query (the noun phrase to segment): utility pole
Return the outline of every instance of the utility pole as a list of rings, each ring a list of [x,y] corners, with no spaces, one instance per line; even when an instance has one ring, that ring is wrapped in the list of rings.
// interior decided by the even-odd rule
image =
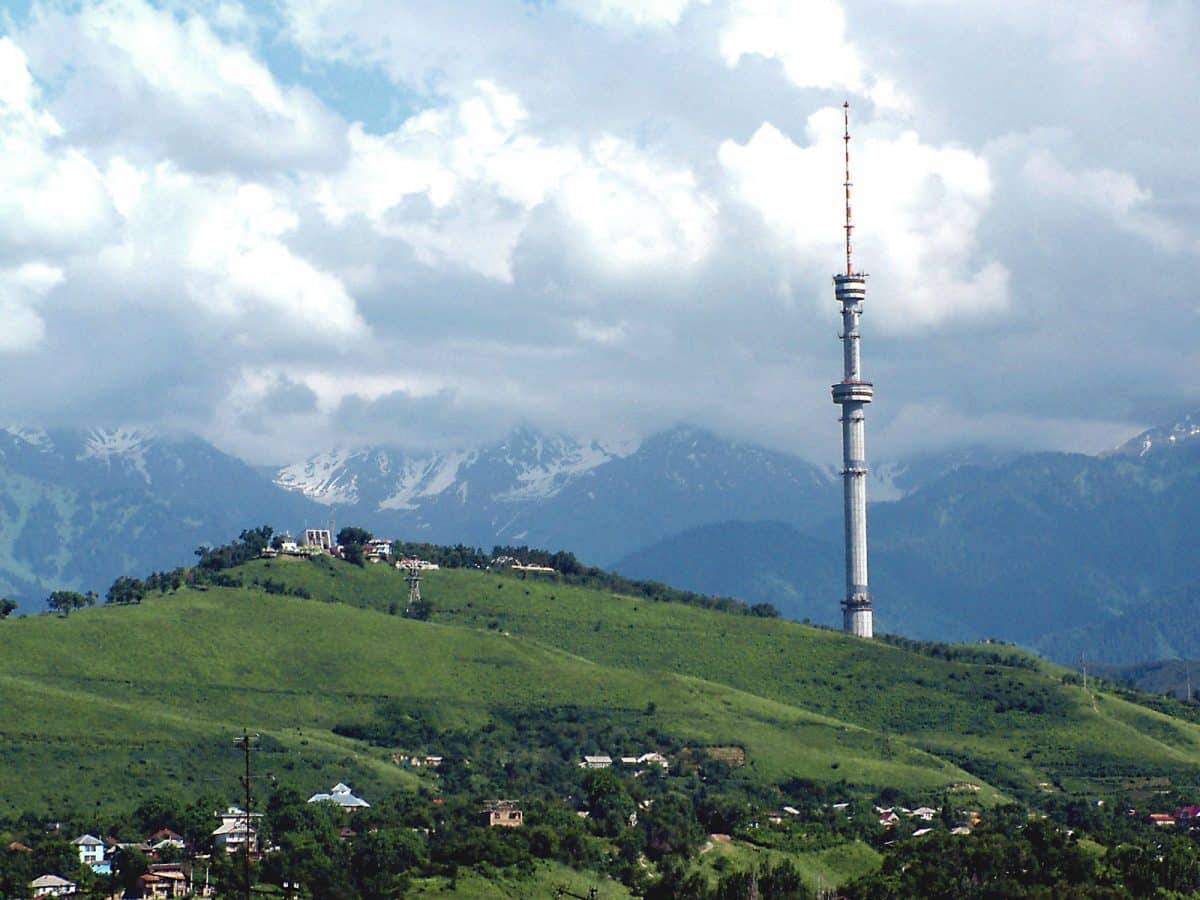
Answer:
[[[258,750],[259,734],[251,735],[244,731],[243,736],[234,740],[233,744],[243,750],[245,763],[244,775],[241,780],[244,788],[244,803],[245,838],[243,843],[244,859],[244,897],[248,900],[251,896],[250,844],[252,835],[251,802],[252,797],[251,752]]]

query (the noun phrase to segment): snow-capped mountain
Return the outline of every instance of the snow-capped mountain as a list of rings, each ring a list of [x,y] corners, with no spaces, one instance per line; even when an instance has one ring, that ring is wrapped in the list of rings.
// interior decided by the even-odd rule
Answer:
[[[414,454],[391,448],[374,448],[321,452],[302,462],[281,468],[274,479],[277,486],[302,493],[314,501],[331,506],[361,507],[376,511],[415,511],[448,494],[467,504],[473,487],[490,500],[517,502],[547,500],[589,471],[635,451],[638,445],[574,440],[564,436],[545,436],[522,428],[500,443],[481,448]]]
[[[1200,449],[1200,413],[1186,414],[1182,419],[1169,424],[1155,427],[1141,433],[1113,450],[1112,454],[1117,455],[1143,457],[1164,451],[1186,448],[1194,450]]]
[[[193,563],[196,546],[228,542],[246,528],[268,523],[291,528],[306,521],[323,521],[325,510],[301,496],[281,491],[249,466],[194,436],[163,435],[139,428],[79,429],[0,428],[0,594],[17,599],[30,610],[53,589],[92,589],[102,594],[119,574],[144,575],[155,569],[169,569]]]
[[[692,525],[730,518],[770,518],[809,523],[814,515],[825,516],[836,508],[837,486],[828,473],[797,458],[729,441],[698,429],[680,427],[639,442],[616,443],[546,435],[522,428],[495,444],[438,453],[412,454],[388,447],[322,453],[278,470],[274,484],[335,508],[338,520],[355,522],[402,537],[479,543],[528,543],[555,549],[570,548],[589,561],[604,562],[645,542]]]

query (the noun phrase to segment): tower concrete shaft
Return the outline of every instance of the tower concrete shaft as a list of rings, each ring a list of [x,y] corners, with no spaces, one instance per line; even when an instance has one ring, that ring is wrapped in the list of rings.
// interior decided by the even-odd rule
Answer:
[[[844,631],[866,638],[873,638],[873,610],[868,585],[866,485],[867,475],[864,408],[873,400],[873,385],[862,378],[859,324],[866,292],[866,276],[853,271],[851,247],[852,222],[850,200],[848,107],[847,103],[845,117],[846,176],[845,180],[846,212],[846,273],[834,276],[835,298],[841,304],[843,355],[843,377],[841,382],[832,386],[832,400],[842,408],[842,427],[846,595],[842,602]]]

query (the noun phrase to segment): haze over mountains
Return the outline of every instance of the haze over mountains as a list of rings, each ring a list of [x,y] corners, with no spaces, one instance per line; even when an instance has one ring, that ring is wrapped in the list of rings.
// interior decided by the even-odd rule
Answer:
[[[325,453],[264,473],[196,438],[122,429],[84,431],[9,429],[0,433],[0,589],[34,610],[48,591],[62,587],[103,591],[116,576],[190,564],[196,546],[227,541],[245,527],[267,522],[279,529],[356,524],[395,538],[492,546],[502,542],[571,550],[585,561],[688,588],[772,603],[789,616],[833,625],[841,592],[840,482],[835,469],[682,426],[634,444],[582,442],[523,429],[492,445],[430,455],[377,447]],[[1189,418],[1154,429],[1101,457],[1050,453],[1016,456],[979,449],[877,464],[871,494],[872,571],[880,628],[925,638],[973,640],[985,636],[1017,641],[1068,661],[1079,657],[1115,662],[1200,653],[1200,629],[1183,628],[1197,595],[1194,544],[1200,517],[1200,428]]]

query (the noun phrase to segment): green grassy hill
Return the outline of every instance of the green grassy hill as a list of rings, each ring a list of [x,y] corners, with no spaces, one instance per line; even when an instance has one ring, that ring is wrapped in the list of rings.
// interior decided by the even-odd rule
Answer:
[[[818,753],[791,763],[794,773],[823,781],[835,776],[877,785],[888,767],[913,750],[924,751],[972,773],[966,781],[1011,795],[1031,797],[1050,791],[1110,791],[1152,776],[1186,788],[1200,781],[1200,728],[1105,691],[1086,693],[1072,672],[1004,649],[995,654],[997,662],[953,661],[782,620],[733,615],[682,605],[622,597],[537,576],[526,577],[457,569],[426,573],[422,583],[423,596],[433,602],[435,623],[467,627],[556,648],[596,663],[642,673],[667,673],[705,679],[839,724],[860,741],[861,758],[829,771]],[[272,580],[305,590],[314,598],[382,610],[402,606],[407,589],[400,574],[385,566],[355,567],[284,559],[249,563],[239,571],[245,582]],[[784,756],[771,752],[760,762],[773,773]],[[962,648],[963,657],[987,657],[987,648]],[[998,664],[1006,657],[1018,656],[1019,666]],[[924,777],[912,785],[929,786]]]
[[[303,790],[316,791],[342,779],[369,793],[415,781],[415,776],[390,762],[388,751],[336,735],[334,725],[370,722],[383,702],[398,702],[427,711],[436,730],[485,726],[492,711],[579,706],[644,717],[649,704],[655,728],[699,746],[736,744],[747,748],[751,770],[772,782],[796,775],[875,788],[898,783],[929,791],[970,778],[964,771],[903,742],[882,755],[876,733],[828,715],[696,676],[598,663],[534,639],[456,624],[422,623],[351,606],[267,594],[254,589],[214,588],[153,595],[137,607],[99,607],[69,615],[17,619],[0,625],[0,679],[6,697],[0,719],[0,810],[85,811],[94,805],[129,804],[131,795],[162,789],[194,791],[219,787],[233,794],[239,761],[230,739],[244,728],[264,734],[266,750],[256,765]],[[362,572],[346,565],[325,572],[307,564],[292,571],[365,590],[385,569]],[[491,576],[475,575],[475,588],[494,583]],[[272,573],[289,568],[274,562]]]
[[[645,748],[603,745],[603,733],[646,734],[696,760],[711,746],[744,748],[747,762],[738,777],[763,787],[766,804],[786,802],[776,786],[812,781],[847,799],[877,796],[887,788],[934,803],[947,792],[980,809],[1013,798],[1036,802],[1057,793],[1112,795],[1151,785],[1160,792],[1200,789],[1200,725],[1165,712],[1193,713],[1119,688],[1085,692],[1074,674],[1007,648],[891,645],[781,620],[622,596],[544,576],[460,569],[425,573],[421,591],[434,608],[431,622],[404,619],[405,577],[391,567],[281,558],[257,560],[219,573],[225,584],[151,593],[140,605],[92,607],[63,617],[46,615],[0,621],[0,816],[25,812],[82,820],[103,810],[130,810],[151,794],[237,797],[241,757],[231,741],[245,729],[263,735],[255,770],[274,779],[262,792],[287,784],[307,795],[344,780],[372,800],[403,790],[439,791],[440,777],[396,764],[395,751],[438,752],[439,736],[470,735],[477,748],[493,733],[532,743],[503,750],[517,767],[563,748],[534,746],[538,732],[511,726],[566,711],[579,741],[615,755]],[[750,840],[711,842],[694,866],[714,883],[720,872],[785,854],[814,886],[843,882],[879,866],[877,851],[853,842],[771,850]],[[489,877],[463,870],[460,896],[550,896],[557,883],[586,887],[593,877],[546,862],[532,874]],[[424,728],[423,746],[387,738],[399,716]],[[446,895],[447,886],[434,877],[413,885],[414,896]],[[603,884],[604,896],[627,896],[611,879]]]
[[[652,708],[654,728],[695,745],[744,746],[750,770],[772,784],[792,776],[877,790],[888,785],[927,795],[957,784],[978,784],[980,802],[1053,790],[1108,790],[1151,777],[1188,787],[1199,780],[1200,728],[1108,693],[1086,694],[1063,669],[952,661],[787,622],[617,596],[544,579],[466,570],[443,570],[425,575],[422,593],[435,605],[432,623],[387,614],[407,593],[402,575],[389,567],[279,559],[228,570],[247,586],[153,594],[141,605],[17,619],[0,624],[0,679],[6,697],[0,717],[0,808],[69,811],[122,801],[130,793],[173,785],[187,791],[235,789],[238,760],[229,740],[245,727],[267,738],[259,765],[282,780],[313,791],[344,779],[368,791],[416,783],[416,776],[392,763],[386,750],[338,735],[335,725],[371,722],[384,702],[425,710],[435,730],[485,726],[492,712],[574,705],[642,716]],[[264,592],[266,585],[307,591],[312,600]]]

